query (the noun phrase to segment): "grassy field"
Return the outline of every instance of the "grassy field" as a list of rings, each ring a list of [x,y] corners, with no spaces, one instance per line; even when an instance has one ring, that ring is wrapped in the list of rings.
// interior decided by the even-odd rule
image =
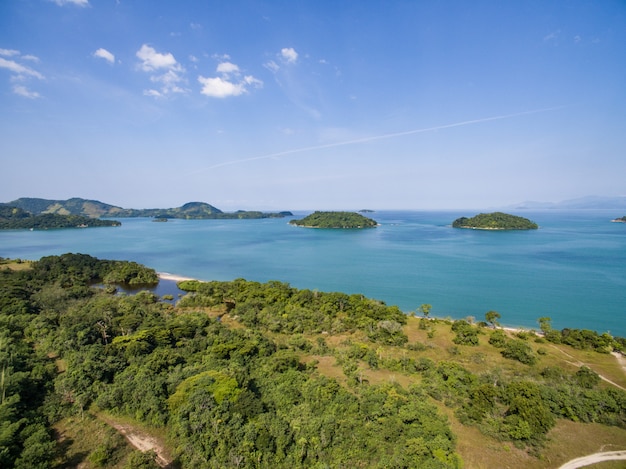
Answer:
[[[481,328],[478,346],[458,346],[453,343],[454,334],[449,321],[433,320],[428,322],[428,329],[420,328],[420,318],[409,317],[404,330],[409,339],[408,345],[419,343],[419,350],[374,344],[363,333],[306,335],[306,339],[313,345],[322,337],[330,350],[323,354],[298,350],[302,362],[315,365],[317,372],[334,379],[350,390],[348,381],[337,358],[356,345],[375,349],[378,358],[428,358],[436,362],[443,360],[458,362],[473,373],[481,374],[488,370],[496,370],[502,377],[538,377],[541,370],[549,365],[572,373],[584,364],[617,385],[626,388],[626,373],[613,355],[577,350],[567,346],[536,342],[533,335],[525,341],[536,351],[542,349],[538,363],[532,366],[503,358],[499,350],[487,342],[494,329]],[[446,415],[457,438],[457,452],[461,455],[466,469],[516,468],[541,469],[557,468],[569,460],[595,452],[626,450],[626,430],[597,424],[578,423],[560,419],[549,433],[545,446],[534,456],[508,442],[496,440],[481,433],[477,427],[464,425],[459,422],[452,409],[437,401],[432,400],[442,414]],[[58,462],[61,468],[78,467],[87,469],[98,466],[97,459],[106,453],[114,465],[105,466],[125,469],[134,450],[123,436],[112,427],[118,424],[159,440],[167,453],[166,430],[152,430],[128,418],[115,417],[99,415],[99,419],[85,412],[83,419],[66,419],[56,424],[57,436],[67,456]],[[373,370],[365,362],[359,362],[359,369],[363,380],[373,385],[391,381],[407,387],[421,380],[421,374],[392,371],[382,368]],[[206,309],[206,313],[213,317],[220,316],[224,324],[234,328],[245,327],[234,318],[217,309]],[[594,465],[598,469],[613,469],[625,467],[623,460]],[[289,347],[291,336],[272,334],[273,339],[284,347]],[[505,331],[509,337],[514,337],[515,331]],[[605,387],[613,385],[604,381],[598,385]]]
[[[378,353],[385,356],[398,358],[403,355],[413,358],[427,357],[436,362],[444,359],[458,362],[470,371],[479,374],[489,369],[497,369],[504,376],[536,376],[544,367],[553,366],[573,373],[583,364],[620,386],[626,389],[626,374],[614,356],[590,351],[576,350],[568,346],[545,343],[537,343],[531,338],[526,341],[536,351],[541,348],[543,352],[537,364],[530,366],[503,358],[499,350],[487,342],[493,330],[484,327],[479,338],[479,346],[455,346],[452,341],[454,334],[446,321],[430,321],[431,333],[419,328],[420,318],[409,317],[405,330],[410,344],[418,342],[426,345],[423,351],[414,351],[392,347],[378,347]],[[483,434],[475,427],[463,425],[456,418],[453,411],[442,404],[434,401],[442,413],[447,415],[453,431],[457,436],[457,450],[463,459],[466,468],[476,469],[507,468],[549,469],[558,467],[569,460],[595,452],[606,451],[626,450],[626,430],[597,424],[577,423],[562,419],[557,420],[556,426],[549,432],[547,442],[539,457],[532,456],[508,442],[497,441]],[[405,387],[420,380],[419,374],[408,374],[381,369],[371,370],[364,364],[364,375],[369,383],[376,384],[391,380]],[[346,379],[335,357],[303,355],[303,362],[317,360],[318,372],[346,384]],[[326,337],[327,344],[339,352],[349,338],[351,342],[367,343],[367,339],[360,334]],[[625,461],[599,463],[593,467],[604,469],[625,468]],[[508,336],[513,337],[514,331],[506,331]],[[604,381],[598,386],[612,386]]]

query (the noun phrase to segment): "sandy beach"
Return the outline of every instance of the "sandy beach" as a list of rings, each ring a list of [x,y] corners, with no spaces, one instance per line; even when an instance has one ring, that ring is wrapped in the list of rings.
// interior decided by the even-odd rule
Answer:
[[[182,276],[165,272],[157,272],[159,279],[175,281],[196,280],[194,278]]]

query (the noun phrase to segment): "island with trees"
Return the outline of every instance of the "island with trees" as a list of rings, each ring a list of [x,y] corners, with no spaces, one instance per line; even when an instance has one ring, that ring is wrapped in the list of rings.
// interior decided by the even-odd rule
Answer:
[[[457,218],[452,224],[453,228],[460,228],[482,230],[531,230],[538,229],[538,225],[530,220],[526,218],[501,212],[495,212],[491,213],[482,213],[470,218],[464,217]]]
[[[358,213],[345,211],[317,211],[299,220],[291,220],[289,223],[293,225],[310,228],[346,229],[359,229],[376,227],[379,224],[374,220]]]
[[[612,222],[622,223],[626,223],[626,216],[624,216],[612,220]]]
[[[173,305],[147,290],[121,296],[110,289],[93,287],[93,283],[155,283],[157,274],[151,269],[132,262],[103,260],[82,254],[67,254],[31,261],[0,259],[0,468],[116,467],[121,469],[192,468],[277,468],[342,467],[459,469],[463,467],[513,467],[552,468],[604,446],[622,450],[626,444],[626,375],[609,352],[624,353],[626,340],[588,330],[552,329],[550,317],[539,318],[541,333],[500,328],[501,313],[489,310],[481,322],[432,318],[430,303],[419,306],[423,318],[406,315],[395,306],[357,294],[300,289],[278,281],[184,281],[177,284],[186,293]]]
[[[121,226],[121,222],[114,220],[105,220],[76,215],[64,215],[52,213],[33,215],[17,207],[5,206],[0,206],[0,229],[19,229],[42,230],[69,228],[79,228],[102,227]]]

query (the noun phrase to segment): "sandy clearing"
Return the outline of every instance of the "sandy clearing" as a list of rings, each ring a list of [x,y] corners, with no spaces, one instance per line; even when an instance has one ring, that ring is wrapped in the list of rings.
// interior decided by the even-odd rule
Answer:
[[[97,416],[109,425],[116,429],[119,433],[123,435],[133,447],[142,452],[153,451],[156,455],[155,461],[160,467],[165,468],[171,467],[172,461],[163,445],[155,437],[151,436],[135,427],[131,425],[117,422],[111,418],[101,415]]]

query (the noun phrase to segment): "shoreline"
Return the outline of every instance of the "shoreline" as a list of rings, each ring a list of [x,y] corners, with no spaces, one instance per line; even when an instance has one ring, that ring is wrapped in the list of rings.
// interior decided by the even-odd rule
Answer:
[[[179,282],[182,281],[192,281],[205,282],[205,280],[174,274],[167,272],[156,272],[160,280],[173,281]],[[535,329],[518,326],[506,326],[500,325],[495,329],[501,329],[511,333],[526,332],[531,332],[538,336],[543,336],[542,332]],[[454,321],[456,320],[448,317],[441,317],[429,316],[427,320],[450,320]],[[402,311],[408,318],[411,314],[411,311]],[[421,317],[417,315],[413,317],[419,318]],[[459,320],[464,318],[459,318]]]
[[[158,278],[164,280],[175,281],[179,282],[180,281],[188,281],[193,280],[202,281],[197,279],[189,277],[177,275],[178,274],[173,274],[166,272],[157,272]]]

